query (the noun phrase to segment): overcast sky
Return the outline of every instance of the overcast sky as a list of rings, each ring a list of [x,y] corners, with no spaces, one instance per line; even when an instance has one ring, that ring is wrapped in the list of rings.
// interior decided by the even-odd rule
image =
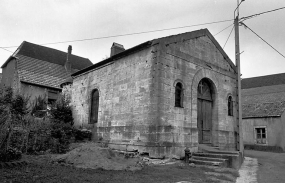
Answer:
[[[0,5],[1,9],[0,14],[0,47],[17,46],[12,48],[6,48],[13,52],[24,41],[26,41],[37,44],[101,37],[124,34],[171,28],[219,21],[233,19],[233,12],[237,5],[237,0],[95,0],[24,0],[1,0]],[[207,28],[214,35],[226,27],[232,24],[232,21],[222,23],[207,25],[143,34],[87,41],[45,45],[63,51],[67,51],[68,45],[72,45],[73,49],[72,53],[82,57],[88,58],[94,63],[101,61],[105,57],[110,55],[110,48],[113,42],[123,44],[126,49],[130,48],[146,41],[165,36],[187,32],[199,29]],[[280,73],[285,73],[285,58],[280,55],[250,31],[240,26],[240,50],[244,51],[241,55],[241,70],[243,78]],[[285,56],[285,9],[261,15],[245,21],[246,25],[258,34],[280,52]],[[240,17],[243,17],[262,12],[283,7],[285,6],[285,0],[245,0],[240,7]],[[225,51],[234,63],[234,33],[233,31],[225,47]],[[215,36],[215,37],[222,47],[223,47],[231,31],[231,27]],[[12,53],[4,50],[0,48],[0,65],[2,65]]]

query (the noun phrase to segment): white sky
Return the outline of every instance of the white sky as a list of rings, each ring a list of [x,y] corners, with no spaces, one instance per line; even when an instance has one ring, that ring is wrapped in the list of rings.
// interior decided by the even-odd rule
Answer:
[[[224,20],[233,19],[233,12],[237,5],[237,0],[95,0],[27,0],[23,1],[19,0],[1,0],[0,5],[1,9],[0,14],[0,47],[17,46],[17,47],[7,49],[13,52],[24,41],[40,44],[54,42],[108,36],[176,27],[191,25]],[[208,28],[213,35],[230,25],[233,22],[226,22],[217,24],[200,26],[160,32],[104,39],[69,43],[46,45],[49,47],[63,51],[67,51],[68,45],[72,45],[73,49],[72,53],[82,57],[88,58],[94,63],[98,62],[110,54],[110,48],[113,42],[123,44],[126,49],[130,48],[143,42],[157,38],[204,28]],[[285,73],[285,58],[280,55],[256,36],[250,30],[240,27],[240,50],[244,51],[241,55],[241,70],[243,78],[272,74],[281,73]],[[285,56],[285,9],[262,15],[245,21],[244,23],[268,42]],[[240,7],[240,17],[246,16],[278,8],[285,7],[285,0],[245,0]],[[234,33],[233,31],[225,48],[225,51],[234,63]],[[232,28],[229,28],[224,31],[215,37],[223,48]],[[2,65],[12,53],[0,49],[0,65]]]

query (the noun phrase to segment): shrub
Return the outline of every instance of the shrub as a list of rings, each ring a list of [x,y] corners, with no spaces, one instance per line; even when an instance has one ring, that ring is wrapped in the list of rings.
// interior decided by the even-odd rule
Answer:
[[[75,136],[75,140],[80,141],[84,140],[86,139],[91,140],[92,136],[92,132],[90,130],[84,129],[74,129],[74,132],[73,132]]]
[[[19,127],[23,126],[24,121],[24,117],[29,113],[29,109],[27,106],[29,98],[21,95],[19,94],[14,95],[13,92],[12,88],[4,88],[6,89],[1,89],[0,94],[0,117],[1,115],[0,124],[0,150],[4,152],[4,153],[7,151],[10,146],[10,142],[13,131],[15,127]]]
[[[73,125],[73,123],[72,110],[70,105],[70,101],[65,95],[61,95],[58,99],[54,104],[51,109],[50,114],[51,112],[51,119],[53,123],[57,123],[61,124],[61,123]]]
[[[9,147],[4,153],[4,151],[0,152],[0,162],[7,162],[21,159],[22,155],[21,152],[13,148]]]
[[[45,94],[44,96],[40,96],[36,97],[33,103],[31,113],[33,116],[41,118],[45,117],[47,112],[47,99]]]

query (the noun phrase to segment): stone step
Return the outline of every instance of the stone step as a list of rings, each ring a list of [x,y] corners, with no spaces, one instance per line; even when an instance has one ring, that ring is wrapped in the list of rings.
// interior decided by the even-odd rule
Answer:
[[[239,152],[237,151],[224,151],[218,150],[216,151],[212,150],[214,151],[209,150],[206,152],[210,153],[221,154],[226,154],[239,155]]]
[[[228,159],[230,157],[237,157],[240,155],[234,154],[225,154],[206,152],[208,153],[202,152],[203,153],[199,152],[201,153],[197,152],[199,153],[193,153],[193,156],[199,156],[208,157],[217,158]]]
[[[204,165],[213,166],[226,167],[225,163],[224,162],[212,161],[199,160],[191,158],[189,159],[189,163],[193,163],[199,165]]]
[[[227,151],[219,150],[219,147],[217,146],[213,146],[210,144],[199,144],[198,147],[199,152],[211,153],[222,154],[235,154],[239,155],[239,152],[237,151]]]
[[[192,159],[199,160],[211,161],[220,162],[224,162],[228,160],[224,158],[216,158],[210,157],[196,156],[192,156]]]
[[[240,155],[236,154],[225,154],[206,152],[208,153],[193,153],[192,156],[200,157],[215,158],[224,159],[228,160],[226,161],[227,167],[232,168],[238,169],[239,168],[240,160]]]

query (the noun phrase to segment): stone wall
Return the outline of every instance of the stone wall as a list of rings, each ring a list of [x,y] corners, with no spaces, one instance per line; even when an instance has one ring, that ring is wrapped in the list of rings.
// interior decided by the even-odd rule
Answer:
[[[156,122],[156,115],[155,111],[157,106],[155,100],[152,100],[151,89],[153,78],[151,70],[153,56],[151,52],[151,47],[131,55],[127,56],[101,68],[92,71],[88,73],[75,78],[73,81],[72,94],[73,112],[75,121],[75,125],[86,128],[90,128],[93,130],[94,140],[100,140],[108,143],[115,148],[130,148],[135,148],[130,145],[143,146],[149,141],[152,141],[155,135],[155,131],[151,132],[148,124]],[[91,92],[95,89],[99,89],[99,119],[97,124],[89,124],[90,104]]]
[[[222,149],[232,150],[236,150],[236,143],[234,131],[236,126],[236,115],[237,117],[236,105],[234,108],[234,116],[228,116],[227,98],[230,94],[236,102],[236,76],[232,68],[208,37],[204,36],[186,41],[179,37],[175,40],[162,42],[157,49],[157,59],[154,64],[157,75],[156,81],[157,85],[155,90],[158,97],[158,123],[163,129],[167,127],[168,131],[164,130],[157,132],[160,134],[158,141],[164,142],[170,146],[174,146],[178,147],[178,154],[182,154],[185,147],[189,147],[196,151],[198,142],[197,119],[197,90],[199,81],[204,78],[210,79],[214,87],[213,115],[212,140],[213,146],[218,146]],[[183,83],[184,89],[184,93],[183,108],[174,107],[175,85],[177,81]]]
[[[183,156],[185,147],[188,147],[197,152],[198,139],[197,120],[197,90],[199,81],[205,77],[211,81],[214,93],[213,109],[212,144],[221,148],[232,150],[236,149],[236,143],[234,131],[236,127],[237,109],[234,105],[234,116],[228,116],[227,98],[230,94],[236,102],[236,76],[233,67],[213,43],[209,37],[205,36],[189,39],[179,35],[169,38],[164,38],[153,41],[152,46],[124,57],[109,64],[75,77],[73,82],[72,93],[73,112],[75,121],[75,125],[93,129],[94,139],[108,143],[113,148],[132,150],[136,149],[142,152],[148,152],[152,157],[176,155]],[[98,88],[100,97],[99,104],[99,120],[97,124],[89,124],[90,104],[91,91]],[[175,82],[182,82],[184,90],[183,108],[174,107]]]

